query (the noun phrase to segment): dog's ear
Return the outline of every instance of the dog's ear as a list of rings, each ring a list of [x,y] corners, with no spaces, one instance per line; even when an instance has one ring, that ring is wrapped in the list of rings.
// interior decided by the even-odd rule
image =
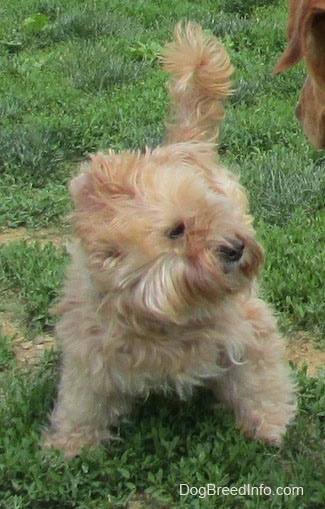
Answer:
[[[90,173],[84,173],[77,176],[72,179],[69,185],[69,191],[74,204],[77,206],[81,206],[81,208],[88,208],[87,205],[91,206],[92,200],[92,196],[94,191],[92,179]]]
[[[89,161],[83,164],[81,168],[81,173],[72,179],[69,185],[69,190],[73,203],[78,210],[91,210],[100,209],[106,206],[110,201],[113,195],[121,194],[121,185],[117,182],[115,177],[119,159],[113,152],[106,156],[101,153],[89,156]]]
[[[291,0],[290,3],[288,29],[287,27],[288,46],[280,59],[274,69],[274,75],[282,72],[296,64],[305,56],[308,49],[308,44],[310,44],[310,36],[314,37],[313,48],[324,48],[324,33],[313,29],[318,23],[319,17],[324,15],[325,11],[325,0]]]
[[[290,0],[289,17],[287,31],[288,46],[281,57],[274,69],[274,75],[284,71],[299,62],[303,56],[303,40],[302,25],[303,19],[306,14],[306,4],[308,3],[303,0]]]
[[[310,73],[315,79],[318,84],[323,87],[325,86],[325,0],[315,0],[314,4],[315,6],[315,10],[311,16],[310,31],[310,41],[306,56],[306,63]]]

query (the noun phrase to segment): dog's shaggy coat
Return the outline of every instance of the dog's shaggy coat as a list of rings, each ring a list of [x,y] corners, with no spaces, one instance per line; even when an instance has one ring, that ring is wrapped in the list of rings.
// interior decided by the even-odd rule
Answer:
[[[47,445],[65,448],[67,458],[77,454],[84,445],[94,445],[111,437],[109,427],[127,412],[134,396],[145,396],[152,390],[174,390],[182,397],[190,393],[194,386],[207,385],[224,404],[235,411],[238,424],[247,436],[280,444],[287,425],[295,412],[294,393],[283,351],[283,344],[268,306],[257,297],[255,279],[263,260],[263,252],[256,240],[245,194],[236,177],[216,161],[215,144],[220,123],[224,117],[223,99],[231,94],[230,83],[232,69],[226,49],[212,36],[205,36],[198,24],[188,23],[184,29],[177,27],[174,42],[166,46],[162,60],[164,67],[172,76],[168,86],[172,101],[166,144],[146,153],[97,154],[70,183],[70,191],[74,204],[73,223],[76,237],[70,249],[72,261],[67,276],[63,297],[55,312],[62,315],[57,327],[57,334],[62,343],[63,360],[58,400],[51,418],[51,427],[46,438]]]

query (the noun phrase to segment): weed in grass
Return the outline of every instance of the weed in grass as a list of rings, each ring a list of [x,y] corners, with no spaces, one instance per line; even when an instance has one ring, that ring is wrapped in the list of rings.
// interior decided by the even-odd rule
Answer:
[[[40,13],[36,13],[29,16],[23,21],[23,22],[21,26],[22,31],[23,31],[28,34],[38,35],[42,34],[48,25],[50,20],[48,19],[50,18],[45,15]]]
[[[132,25],[131,21],[127,22],[118,15],[115,10],[107,6],[106,10],[97,11],[95,6],[91,9],[89,4],[79,7],[75,6],[76,10],[72,13],[57,13],[53,16],[54,20],[52,24],[47,27],[46,34],[49,43],[54,42],[72,41],[77,39],[86,40],[98,40],[109,36],[112,39],[123,37],[124,34],[134,30],[137,23],[135,19]]]
[[[14,354],[11,347],[11,339],[5,335],[1,329],[0,327],[0,379],[1,381],[2,374],[8,370],[12,367],[12,362],[14,358]],[[0,400],[1,398],[1,391],[0,393]]]
[[[62,179],[62,173],[58,171],[65,159],[62,148],[62,144],[68,135],[64,130],[60,130],[56,127],[49,126],[49,122],[37,118],[25,125],[16,126],[16,128],[4,129],[0,131],[0,157],[1,173],[4,175],[9,174],[24,178],[25,182],[33,182],[36,187],[44,187],[49,181]]]
[[[17,295],[19,301],[20,313],[26,325],[34,332],[40,332],[47,329],[53,325],[53,321],[49,314],[49,308],[57,293],[58,288],[62,280],[65,263],[65,254],[49,243],[42,246],[37,242],[30,244],[24,241],[14,242],[0,247],[0,281],[2,294],[10,291]]]
[[[20,117],[22,110],[24,106],[24,102],[20,99],[15,97],[2,97],[0,101],[0,117],[3,119],[14,120]]]
[[[228,13],[237,14],[242,17],[250,16],[254,12],[257,7],[269,6],[270,4],[275,5],[279,4],[279,0],[219,0],[218,5],[224,12]]]
[[[80,39],[93,40],[109,36],[117,38],[134,29],[135,21],[126,23],[112,6],[112,2],[102,2],[101,9],[96,8],[96,4],[89,2],[85,5],[74,4],[72,12],[65,2],[57,3],[43,1],[36,6],[31,6],[29,11],[21,9],[18,23],[14,24],[7,23],[7,26],[3,25],[1,41],[3,48],[12,53],[20,52],[28,48],[45,48],[57,43]]]
[[[69,53],[69,59],[65,59],[65,64],[69,69],[69,71],[73,77],[73,86],[88,93],[102,93],[106,92],[118,83],[127,83],[132,75],[132,82],[144,77],[144,73],[147,65],[143,59],[142,61],[125,59],[121,53],[120,48],[116,47],[110,47],[102,43],[92,44],[93,45],[84,44]],[[88,62],[92,60],[92,65],[90,69]]]
[[[317,335],[325,336],[325,309],[323,295],[323,283],[325,275],[325,251],[319,247],[324,244],[325,218],[323,212],[313,217],[297,209],[295,217],[287,223],[285,229],[275,225],[271,226],[260,221],[259,230],[261,238],[267,254],[263,277],[264,287],[268,300],[274,304],[280,313],[290,321],[293,328],[313,331]]]
[[[295,155],[292,150],[285,149],[278,145],[266,153],[255,147],[258,163],[252,166],[252,158],[244,159],[237,167],[243,182],[249,193],[252,212],[256,218],[265,220],[272,225],[280,225],[284,227],[302,211],[311,216],[315,216],[323,207],[325,192],[325,177],[323,167],[303,157],[299,164]]]
[[[70,201],[68,196],[66,184],[49,183],[45,188],[37,189],[31,183],[27,184],[23,182],[16,183],[12,183],[10,179],[4,178],[0,186],[0,223],[2,228],[7,228],[28,227],[37,228],[46,226],[51,227],[54,225],[62,225],[63,218],[67,215],[70,210]]]

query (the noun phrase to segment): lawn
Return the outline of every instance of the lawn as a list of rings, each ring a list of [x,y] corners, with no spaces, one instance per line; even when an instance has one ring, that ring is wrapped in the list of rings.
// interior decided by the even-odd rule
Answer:
[[[118,508],[138,509],[189,508],[260,508],[321,509],[325,504],[325,449],[324,445],[325,381],[321,371],[307,377],[306,369],[292,366],[299,390],[299,413],[281,450],[260,443],[246,441],[234,427],[233,415],[213,405],[210,394],[199,390],[193,399],[181,403],[173,396],[152,396],[145,402],[139,401],[130,417],[118,429],[120,440],[66,462],[60,453],[41,449],[41,435],[57,391],[59,351],[48,351],[36,362],[22,364],[17,355],[17,338],[22,349],[32,346],[41,351],[45,338],[52,338],[54,322],[49,310],[59,292],[67,259],[64,243],[70,232],[66,217],[71,209],[66,185],[80,162],[91,152],[109,147],[118,150],[154,146],[163,140],[167,96],[163,85],[166,78],[156,58],[162,44],[172,38],[173,26],[181,19],[194,19],[225,43],[236,69],[234,80],[235,93],[228,103],[219,149],[222,160],[239,176],[248,190],[258,236],[266,250],[266,261],[261,280],[262,294],[276,310],[281,331],[291,345],[297,337],[306,337],[316,351],[324,351],[325,203],[325,152],[315,150],[306,139],[293,113],[306,74],[302,63],[282,76],[272,77],[272,69],[285,45],[286,2],[279,0],[137,0],[56,0],[13,0],[0,6],[0,173],[0,318],[4,324],[0,331],[0,509],[95,509]]]

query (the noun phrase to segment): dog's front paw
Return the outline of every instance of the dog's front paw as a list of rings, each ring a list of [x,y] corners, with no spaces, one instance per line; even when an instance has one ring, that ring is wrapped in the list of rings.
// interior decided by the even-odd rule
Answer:
[[[92,430],[84,426],[76,431],[70,432],[50,431],[44,435],[44,440],[43,442],[45,447],[49,448],[64,449],[64,456],[68,461],[74,457],[79,455],[84,447],[93,448],[97,447],[101,442],[108,441],[115,438],[106,430],[99,431],[97,430]]]
[[[245,419],[241,419],[238,423],[238,427],[240,427],[246,437],[256,440],[261,440],[269,443],[272,445],[279,447],[282,445],[283,439],[290,421],[294,415],[296,407],[288,405],[287,412],[276,412],[268,414],[264,413],[259,414],[257,411],[246,412]]]
[[[283,440],[286,430],[286,426],[280,426],[272,424],[269,424],[260,419],[260,424],[257,426],[249,426],[246,422],[245,426],[242,425],[240,426],[246,437],[252,439],[257,440],[261,440],[269,443],[279,448],[282,444]]]

